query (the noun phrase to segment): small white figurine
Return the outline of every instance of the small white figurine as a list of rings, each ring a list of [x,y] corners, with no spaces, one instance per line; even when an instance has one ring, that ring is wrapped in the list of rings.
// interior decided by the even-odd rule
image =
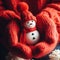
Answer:
[[[40,35],[38,31],[39,30],[34,29],[36,30],[30,32],[30,30],[27,34],[26,32],[26,38],[27,38],[26,42],[29,44],[33,44],[37,43],[40,37]],[[27,29],[32,29],[36,28],[36,22],[33,20],[28,20],[30,21],[26,21],[25,26]]]

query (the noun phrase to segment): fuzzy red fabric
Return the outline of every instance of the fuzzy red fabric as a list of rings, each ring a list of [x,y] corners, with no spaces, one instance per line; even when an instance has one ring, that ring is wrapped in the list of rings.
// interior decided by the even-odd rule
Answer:
[[[5,48],[6,46],[9,50],[10,51],[14,54],[23,58],[28,58],[26,59],[31,58],[40,58],[48,54],[56,47],[57,43],[59,43],[60,39],[60,19],[59,21],[60,17],[60,5],[59,0],[53,0],[49,1],[45,0],[0,0],[0,34],[1,34],[0,38],[0,42],[5,45]],[[40,33],[40,41],[34,45],[30,45],[26,44],[26,32],[28,31],[24,26],[25,21],[30,19],[34,19],[36,21],[37,19],[37,23],[35,24],[37,24],[36,28]]]

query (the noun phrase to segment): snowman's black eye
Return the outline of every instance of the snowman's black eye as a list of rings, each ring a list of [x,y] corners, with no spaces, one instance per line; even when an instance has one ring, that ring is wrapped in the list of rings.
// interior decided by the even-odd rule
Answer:
[[[34,33],[31,34],[34,35]]]
[[[36,37],[33,37],[33,41],[35,38]]]

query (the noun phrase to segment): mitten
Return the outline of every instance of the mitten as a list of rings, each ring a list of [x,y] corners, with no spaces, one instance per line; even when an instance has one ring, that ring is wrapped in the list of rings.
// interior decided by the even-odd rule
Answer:
[[[58,8],[59,10],[59,5],[58,7],[56,3],[56,5],[54,4],[49,4],[51,5],[47,5],[49,6],[44,9],[43,10],[43,11],[36,16],[37,20],[37,27],[40,32],[41,40],[42,41],[35,45],[35,46],[33,50],[34,56],[36,58],[42,57],[50,53],[56,46],[58,42],[59,36],[58,30],[56,26],[59,25],[55,23],[59,23],[60,24],[58,19],[59,17],[58,12],[59,14]],[[57,7],[57,11],[56,9]]]
[[[25,7],[25,3],[19,3],[19,7],[20,7],[20,9],[19,12],[21,12],[22,21],[23,23],[22,25],[24,29],[23,30],[24,33],[22,34],[22,37],[24,36],[24,38],[21,39],[21,37],[20,37],[20,42],[22,39],[23,41],[25,40],[25,44],[26,44],[26,42],[27,42],[27,45],[29,47],[29,50],[28,51],[30,51],[30,53],[29,54],[27,54],[27,51],[25,51],[25,53],[26,55],[29,55],[29,58],[40,58],[48,54],[48,53],[50,53],[56,46],[58,42],[58,32],[57,32],[56,24],[54,22],[51,18],[50,19],[46,12],[43,11],[40,14],[37,15],[37,17],[35,18],[32,13],[30,11],[28,11],[28,8],[25,8],[23,9],[23,7]],[[29,41],[29,39],[28,39],[28,42],[26,41],[27,40],[27,38],[25,39],[26,35],[25,36],[23,34],[26,34],[26,32],[28,33],[28,32],[34,31],[34,29],[32,31],[29,25],[29,29],[27,29],[28,25],[26,26],[24,25],[27,21],[30,21],[32,19],[33,20],[34,19],[35,21],[37,22],[37,25],[36,28],[39,31],[39,34],[40,34],[40,38],[39,38],[39,41],[37,43],[33,44],[30,43],[31,41]],[[18,43],[17,42],[15,48],[18,47],[18,45],[17,45]],[[22,47],[25,47],[25,46],[22,46],[21,48],[18,49],[21,49]],[[23,53],[25,49],[23,48],[24,50],[22,50]],[[24,56],[25,59],[27,56]],[[37,18],[37,21],[36,21],[36,18]],[[24,43],[22,45],[24,45]],[[21,46],[19,45],[19,47]],[[22,54],[21,57],[22,57]],[[24,6],[22,7],[22,6]],[[45,26],[47,26],[45,27]],[[26,47],[26,48],[28,48]],[[19,56],[19,54],[18,55]],[[26,10],[27,9],[27,10]],[[30,30],[30,31],[29,30]],[[25,32],[24,31],[25,31]],[[38,34],[37,34],[38,35]],[[23,40],[24,39],[24,40]],[[29,42],[29,43],[28,42]],[[20,43],[19,43],[20,44]],[[21,51],[21,50],[20,51]]]
[[[31,48],[28,45],[27,46],[25,41],[26,40],[25,33],[26,32],[24,28],[24,22],[23,19],[19,21],[18,21],[18,23],[16,21],[11,21],[8,25],[7,27],[9,32],[9,36],[10,36],[9,42],[10,41],[10,45],[8,46],[9,51],[12,52],[12,54],[19,56],[20,57],[28,59],[27,58],[32,58],[32,51],[31,51]],[[18,5],[22,3],[22,5],[20,5],[20,8],[23,9],[25,8],[24,12],[26,10],[28,11],[26,8],[27,8],[26,3],[22,3],[23,2],[19,3]],[[19,13],[22,12],[22,10],[21,11],[19,11]],[[24,8],[21,8],[21,6],[24,7]],[[10,48],[9,47],[10,46]],[[24,6],[25,6],[25,7]],[[22,13],[21,13],[22,14]],[[27,14],[26,15],[27,15]],[[21,16],[22,17],[22,16]],[[24,17],[25,18],[25,17]],[[28,51],[27,51],[28,50]]]

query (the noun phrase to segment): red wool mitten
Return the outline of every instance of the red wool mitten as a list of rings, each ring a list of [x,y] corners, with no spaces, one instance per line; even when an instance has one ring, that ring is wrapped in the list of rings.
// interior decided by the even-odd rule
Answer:
[[[26,43],[26,33],[27,31],[26,31],[27,29],[25,28],[25,24],[24,23],[26,20],[24,21],[24,19],[26,19],[29,18],[32,19],[32,17],[30,18],[31,15],[33,16],[32,13],[29,12],[28,9],[27,9],[28,7],[27,6],[26,3],[22,3],[22,8],[20,7],[21,9],[24,9],[24,13],[23,13],[23,10],[19,10],[19,14],[21,12],[23,15],[26,16],[27,18],[24,17],[24,19],[22,18],[22,16],[21,16],[22,20],[17,23],[16,21],[13,21],[8,24],[7,28],[8,28],[9,31],[9,35],[10,35],[10,43],[11,45],[10,45],[10,48],[8,48],[10,52],[11,50],[12,54],[18,55],[16,55],[23,58],[32,58],[32,51],[31,48],[28,45],[26,45],[27,43]],[[25,15],[25,12],[27,11],[26,15]],[[35,17],[34,18],[35,19]],[[20,3],[21,4],[21,3]],[[19,5],[19,4],[18,4]],[[21,5],[20,5],[21,6]],[[19,6],[18,6],[19,7]],[[24,6],[25,6],[25,7]],[[23,8],[24,7],[24,8]],[[28,17],[29,16],[29,17]],[[28,30],[29,30],[29,29]],[[28,51],[27,50],[28,50]]]
[[[51,20],[53,19],[50,19],[46,12],[43,11],[43,12],[37,15],[37,27],[40,32],[41,40],[41,42],[37,43],[35,46],[33,51],[34,57],[38,58],[46,55],[52,51],[56,46],[58,41],[58,34],[55,23]],[[36,53],[36,51],[37,51],[37,52]]]
[[[41,39],[41,43],[40,41],[39,43],[35,45],[33,52],[34,53],[34,57],[38,58],[44,56],[49,53],[56,47],[57,43],[59,43],[60,38],[59,40],[60,37],[60,31],[59,33],[60,29],[60,19],[59,21],[60,16],[59,13],[60,15],[59,8],[60,5],[59,4],[49,4],[51,5],[47,5],[49,6],[44,9],[43,10],[41,13],[36,16],[37,18],[37,27],[40,32]],[[37,51],[37,52],[36,53],[36,51]]]

